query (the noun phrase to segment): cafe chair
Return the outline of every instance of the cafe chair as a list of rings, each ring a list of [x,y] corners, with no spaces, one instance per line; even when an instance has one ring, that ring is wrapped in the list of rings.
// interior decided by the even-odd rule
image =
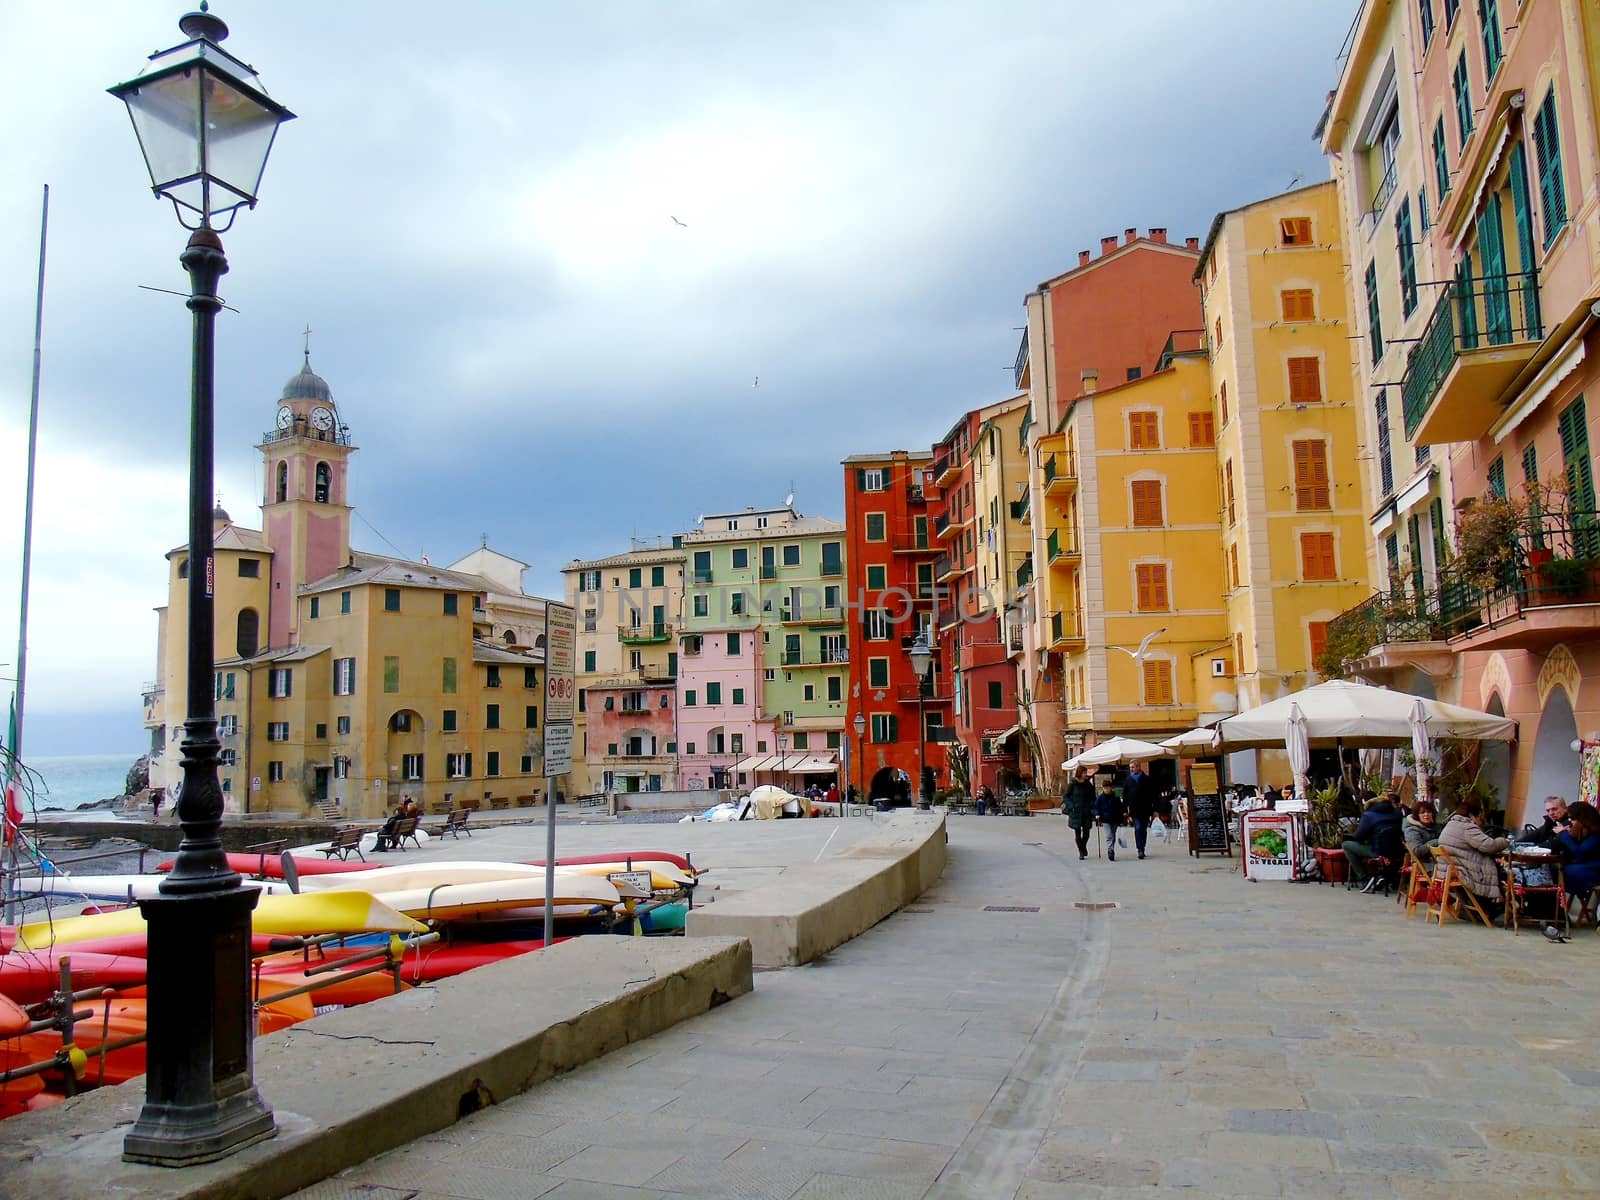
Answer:
[[[1407,845],[1406,850],[1407,860],[1401,871],[1401,887],[1397,890],[1396,901],[1403,904],[1406,918],[1413,916],[1419,902],[1426,908],[1428,904],[1434,902],[1433,894],[1436,884],[1433,873],[1412,848]]]
[[[1441,928],[1446,918],[1459,921],[1463,907],[1487,928],[1493,928],[1493,924],[1477,897],[1466,887],[1452,852],[1440,845],[1434,848],[1435,865],[1434,878],[1438,887],[1437,905],[1430,894],[1424,922],[1431,916],[1437,919]],[[1442,876],[1440,870],[1441,863],[1443,868]]]
[[[1561,862],[1557,855],[1531,855],[1512,852],[1506,856],[1506,898],[1505,923],[1516,935],[1525,916],[1524,911],[1530,896],[1550,896],[1557,910],[1555,918],[1563,934],[1570,936],[1571,921]],[[1545,918],[1529,918],[1537,927],[1545,924]],[[1544,884],[1536,871],[1551,881]]]

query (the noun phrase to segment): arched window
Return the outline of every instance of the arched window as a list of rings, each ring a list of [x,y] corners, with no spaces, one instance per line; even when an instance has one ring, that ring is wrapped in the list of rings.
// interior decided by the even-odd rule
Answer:
[[[515,644],[517,639],[515,631],[509,629],[505,632],[504,639],[507,644]]]
[[[276,502],[283,502],[287,500],[288,480],[288,467],[286,461],[280,461],[277,466],[276,475]]]
[[[331,482],[331,471],[327,463],[318,463],[315,472],[315,501],[319,503],[328,503],[330,498]]]
[[[239,612],[237,622],[236,652],[241,657],[252,657],[259,648],[259,615],[255,609],[247,608]]]

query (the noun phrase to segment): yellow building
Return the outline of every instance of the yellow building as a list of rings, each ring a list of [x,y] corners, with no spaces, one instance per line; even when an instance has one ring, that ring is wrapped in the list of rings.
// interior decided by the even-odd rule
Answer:
[[[1328,181],[1217,215],[1205,243],[1195,277],[1202,287],[1208,341],[1222,524],[1221,554],[1226,614],[1226,659],[1242,709],[1316,683],[1329,620],[1371,594],[1371,562],[1367,553],[1366,465],[1352,360],[1361,350],[1350,321],[1346,258],[1337,189]]]
[[[406,797],[436,812],[457,805],[530,804],[549,789],[542,775],[543,601],[521,590],[522,563],[483,547],[449,568],[354,551],[349,546],[348,460],[354,449],[328,387],[307,362],[279,397],[275,426],[263,439],[263,530],[235,526],[220,508],[215,514],[215,694],[224,800],[230,811],[304,813],[331,802],[348,816],[376,816]],[[146,724],[151,734],[151,786],[170,790],[182,778],[179,757],[185,708],[188,547],[169,551],[169,604],[158,612],[158,679],[145,690]]]
[[[1047,531],[1040,577],[1053,649],[1063,654],[1062,696],[1069,740],[1097,741],[1118,733],[1158,740],[1220,714],[1218,690],[1205,655],[1223,642],[1224,618],[1213,422],[1207,365],[1196,334],[1189,350],[1168,350],[1147,375],[1075,399],[1042,464],[1043,511],[1033,519]]]

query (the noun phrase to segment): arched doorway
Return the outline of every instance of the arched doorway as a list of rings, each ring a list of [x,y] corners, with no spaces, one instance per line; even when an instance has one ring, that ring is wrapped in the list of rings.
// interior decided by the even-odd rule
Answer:
[[[886,766],[874,773],[871,779],[867,799],[883,798],[888,799],[898,799],[901,784],[899,773],[895,768]]]
[[[387,795],[374,793],[380,798],[376,806],[380,812],[404,799],[415,799],[425,807],[427,802],[426,783],[430,773],[424,755],[425,733],[421,715],[414,710],[402,709],[390,715],[387,724],[387,741],[385,761],[387,765]],[[441,777],[445,763],[432,765],[434,777]]]
[[[1505,809],[1507,828],[1518,828],[1525,818],[1522,814],[1528,811],[1526,797],[1521,801],[1518,812],[1512,811],[1511,782],[1511,744],[1507,742],[1484,742],[1480,744],[1479,778],[1494,790],[1494,805]],[[1498,691],[1492,694],[1485,710],[1496,716],[1505,716],[1504,706]]]
[[[1551,691],[1540,717],[1524,811],[1530,813],[1537,811],[1546,796],[1560,795],[1570,801],[1576,799],[1580,768],[1580,755],[1571,748],[1578,735],[1574,713],[1564,688],[1556,687]]]

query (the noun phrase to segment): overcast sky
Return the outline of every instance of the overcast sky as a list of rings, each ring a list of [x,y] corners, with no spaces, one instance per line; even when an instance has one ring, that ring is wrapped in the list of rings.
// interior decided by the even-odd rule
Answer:
[[[533,564],[529,587],[557,592],[561,564],[690,526],[700,512],[780,502],[792,483],[803,512],[842,516],[841,457],[858,451],[929,445],[966,409],[1007,396],[1025,293],[1129,225],[1203,236],[1214,213],[1328,174],[1311,138],[1355,0],[994,1],[462,3],[224,0],[213,9],[233,27],[229,46],[298,117],[280,132],[257,206],[230,231],[218,345],[217,479],[223,503],[239,523],[259,526],[258,435],[270,426],[282,383],[299,368],[302,329],[358,446],[352,479],[357,547],[448,560],[488,543]],[[113,713],[138,747],[138,686],[155,674],[155,606],[165,600],[164,551],[185,538],[189,318],[181,299],[138,287],[186,288],[172,208],[153,199],[125,110],[103,89],[137,73],[147,53],[176,43],[181,5],[140,0],[7,0],[0,8],[8,65],[0,95],[0,662],[13,663],[40,186],[52,185],[29,661],[30,714]]]

